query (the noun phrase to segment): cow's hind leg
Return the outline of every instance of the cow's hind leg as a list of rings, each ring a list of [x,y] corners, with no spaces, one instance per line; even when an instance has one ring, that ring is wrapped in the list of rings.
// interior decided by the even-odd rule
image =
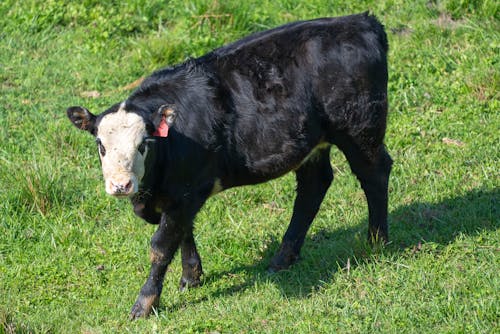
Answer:
[[[319,150],[299,167],[296,171],[297,189],[297,194],[294,205],[294,210],[290,224],[283,238],[282,243],[278,252],[271,261],[269,271],[277,271],[288,268],[292,264],[297,261],[301,247],[304,241],[307,232],[333,179],[333,173],[329,159],[330,147]]]
[[[369,213],[369,219],[368,241],[388,243],[388,225],[387,221],[388,209],[388,184],[392,161],[383,144],[372,149],[368,147],[361,147],[352,140],[344,140],[338,145],[345,155],[353,172],[357,177],[365,194],[367,200]]]
[[[201,284],[201,275],[203,274],[200,256],[197,251],[195,242],[193,236],[192,229],[188,229],[190,230],[186,231],[183,239],[181,245],[182,269],[183,267],[182,276],[180,282],[180,290],[182,291],[188,287],[195,287]]]

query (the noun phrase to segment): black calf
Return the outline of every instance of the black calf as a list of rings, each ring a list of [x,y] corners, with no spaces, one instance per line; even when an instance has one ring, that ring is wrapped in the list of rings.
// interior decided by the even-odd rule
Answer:
[[[131,318],[147,316],[158,303],[166,270],[177,249],[181,248],[183,273],[180,282],[180,289],[200,284],[202,267],[193,236],[193,219],[208,197],[227,188],[264,182],[293,170],[297,180],[297,194],[291,220],[278,252],[271,261],[270,269],[274,271],[287,268],[297,260],[307,232],[333,179],[329,156],[330,146],[335,144],[343,152],[366,195],[369,211],[369,241],[388,241],[387,211],[388,181],[392,162],[383,144],[386,126],[387,106],[387,40],[382,25],[372,16],[363,14],[344,17],[321,19],[294,23],[256,34],[181,65],[155,72],[125,101],[96,117],[82,107],[70,107],[66,113],[74,124],[98,137],[105,178],[131,182],[126,191],[117,192],[110,186],[107,192],[117,196],[130,195],[136,214],[151,223],[159,225],[151,241],[151,271],[131,312]],[[116,146],[123,139],[129,143],[127,147]],[[105,157],[105,145],[112,145]],[[111,170],[114,163],[118,171]]]

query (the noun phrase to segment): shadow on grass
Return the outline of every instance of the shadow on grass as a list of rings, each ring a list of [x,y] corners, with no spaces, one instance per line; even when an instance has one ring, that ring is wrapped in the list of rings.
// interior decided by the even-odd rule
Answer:
[[[397,253],[417,247],[419,243],[423,244],[432,242],[444,245],[452,243],[459,234],[473,235],[485,230],[494,230],[500,228],[499,190],[485,191],[479,189],[462,196],[446,199],[437,203],[416,202],[401,206],[389,214],[391,243],[382,249],[372,249],[365,240],[367,229],[367,219],[353,228],[330,230],[321,230],[308,236],[302,250],[301,260],[289,269],[275,274],[267,274],[267,265],[279,246],[279,241],[273,241],[262,255],[262,260],[249,265],[234,267],[227,271],[213,273],[204,278],[205,284],[212,284],[225,277],[233,275],[245,277],[244,281],[208,293],[214,298],[241,292],[257,283],[271,282],[279,287],[283,295],[289,298],[305,298],[325,282],[329,282],[333,274],[345,268],[349,259],[350,268],[354,269],[358,264],[370,262],[380,254]],[[165,305],[160,308],[160,312],[179,308],[181,305]],[[199,296],[193,303],[205,301],[209,296]]]

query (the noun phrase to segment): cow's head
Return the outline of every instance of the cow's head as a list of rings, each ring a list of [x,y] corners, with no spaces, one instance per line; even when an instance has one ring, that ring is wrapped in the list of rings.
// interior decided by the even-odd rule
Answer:
[[[166,137],[168,133],[168,127],[172,125],[175,114],[170,106],[165,105],[160,107],[157,112],[150,113],[125,103],[115,105],[100,115],[94,115],[85,108],[77,106],[68,108],[67,115],[71,122],[78,128],[89,132],[95,137],[105,182],[105,189],[108,194],[119,197],[125,197],[133,195],[138,191],[140,183],[146,171],[146,161],[157,136]]]

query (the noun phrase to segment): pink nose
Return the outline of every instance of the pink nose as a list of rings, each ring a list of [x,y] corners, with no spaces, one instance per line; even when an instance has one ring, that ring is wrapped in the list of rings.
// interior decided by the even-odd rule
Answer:
[[[130,179],[127,183],[113,183],[115,182],[111,181],[111,188],[113,192],[113,194],[118,195],[126,194],[130,193],[130,192],[132,188],[132,183]]]

